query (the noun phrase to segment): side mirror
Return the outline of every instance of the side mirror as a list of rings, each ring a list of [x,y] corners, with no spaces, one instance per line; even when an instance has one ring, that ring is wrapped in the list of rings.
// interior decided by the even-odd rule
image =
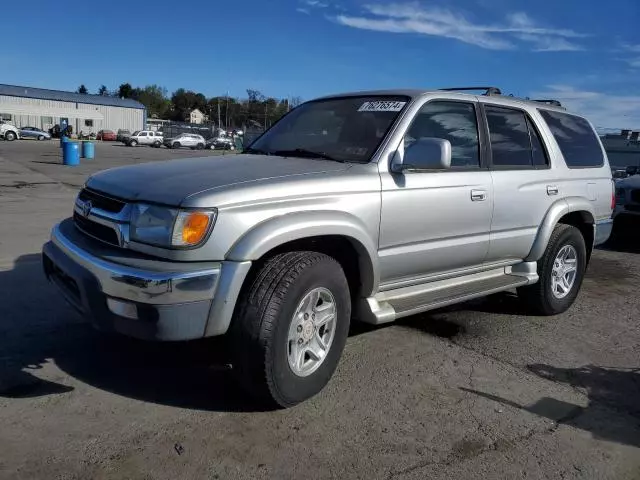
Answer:
[[[398,173],[407,170],[448,170],[451,166],[451,144],[449,140],[438,138],[420,138],[405,149],[404,156],[402,163],[398,163],[392,164],[392,171]]]

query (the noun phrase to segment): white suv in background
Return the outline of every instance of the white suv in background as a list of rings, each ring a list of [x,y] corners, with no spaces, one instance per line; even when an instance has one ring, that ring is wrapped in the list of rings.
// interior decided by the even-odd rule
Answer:
[[[12,141],[20,138],[19,130],[15,126],[11,124],[0,121],[0,137],[8,141]]]
[[[144,131],[139,131],[133,132],[130,136],[126,137],[123,141],[126,145],[133,147],[139,145],[149,145],[155,147],[160,147],[163,143],[163,136],[162,132],[156,132],[148,130]]]
[[[206,143],[205,139],[201,135],[195,134],[182,133],[172,138],[168,138],[164,139],[164,145],[169,148],[175,148],[188,147],[192,149],[204,149]]]

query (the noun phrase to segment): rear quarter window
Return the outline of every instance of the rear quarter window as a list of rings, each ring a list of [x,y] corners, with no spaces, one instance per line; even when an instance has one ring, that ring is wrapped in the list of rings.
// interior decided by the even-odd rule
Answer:
[[[566,163],[569,168],[589,168],[602,167],[604,164],[604,158],[601,146],[597,136],[589,123],[583,118],[573,115],[565,113],[546,110],[539,110],[542,116],[547,124],[560,148]]]

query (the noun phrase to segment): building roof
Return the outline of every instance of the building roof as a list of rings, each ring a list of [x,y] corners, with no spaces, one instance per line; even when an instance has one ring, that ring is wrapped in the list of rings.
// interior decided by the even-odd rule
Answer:
[[[0,95],[47,100],[61,101],[79,103],[130,108],[141,109],[145,109],[144,105],[137,101],[132,99],[123,99],[115,97],[89,94],[82,94],[71,92],[45,89],[22,86],[0,84]]]

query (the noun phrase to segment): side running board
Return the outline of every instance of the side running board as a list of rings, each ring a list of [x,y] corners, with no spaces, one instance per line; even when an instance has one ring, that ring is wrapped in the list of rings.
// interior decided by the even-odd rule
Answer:
[[[374,324],[388,323],[400,318],[503,291],[538,282],[538,277],[535,267],[535,262],[517,264],[513,267],[501,268],[459,277],[391,290],[379,293],[373,297],[367,298],[361,309],[360,320]]]

